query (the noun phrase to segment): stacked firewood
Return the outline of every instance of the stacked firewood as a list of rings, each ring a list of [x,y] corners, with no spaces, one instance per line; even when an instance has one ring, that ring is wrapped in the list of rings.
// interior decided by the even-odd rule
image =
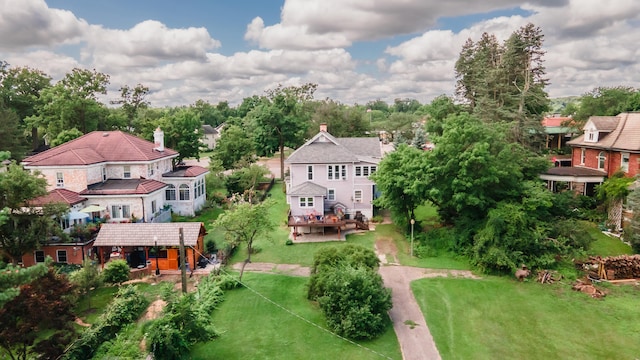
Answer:
[[[537,274],[537,282],[544,284],[552,284],[562,279],[563,276],[556,271],[544,270],[540,270]]]
[[[571,289],[587,294],[593,298],[601,298],[606,295],[604,291],[595,287],[589,280],[584,280],[578,279]]]
[[[634,255],[623,255],[603,258],[599,257],[591,258],[598,264],[602,264],[602,267],[606,270],[607,274],[606,278],[609,280],[618,279],[636,279],[640,278],[640,257],[639,253]]]

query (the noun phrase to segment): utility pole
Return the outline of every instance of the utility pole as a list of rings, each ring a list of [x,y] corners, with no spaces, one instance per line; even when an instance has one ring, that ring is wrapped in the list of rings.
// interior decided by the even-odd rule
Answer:
[[[187,292],[187,286],[186,265],[186,261],[184,241],[183,233],[183,229],[181,226],[179,229],[179,252],[181,268],[182,288],[182,292],[185,293]]]

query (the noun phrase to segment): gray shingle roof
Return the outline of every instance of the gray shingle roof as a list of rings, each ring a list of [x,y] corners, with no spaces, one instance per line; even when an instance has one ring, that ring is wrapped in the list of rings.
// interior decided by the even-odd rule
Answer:
[[[103,223],[93,246],[154,246],[155,242],[154,237],[157,237],[157,246],[179,246],[179,228],[183,228],[184,246],[196,246],[199,235],[205,233],[204,225],[199,222],[177,222],[175,223]]]
[[[600,135],[598,142],[588,142],[584,140],[584,134],[568,142],[570,146],[581,146],[593,148],[610,149],[622,151],[632,151],[636,152],[640,151],[640,113],[622,113],[614,117],[591,117],[589,120],[593,122],[594,118],[598,121],[602,120],[600,124],[593,123],[597,126],[603,126],[611,127],[611,123],[615,120],[616,126],[605,136]],[[597,130],[603,131],[600,127]]]
[[[379,139],[375,137],[369,138],[336,138],[326,132],[322,131],[295,151],[287,158],[286,163],[292,164],[299,163],[307,164],[320,163],[348,163],[364,161],[378,163],[382,155]]]
[[[291,189],[288,193],[288,195],[295,196],[321,196],[326,195],[327,189],[324,187],[311,182],[307,181]]]

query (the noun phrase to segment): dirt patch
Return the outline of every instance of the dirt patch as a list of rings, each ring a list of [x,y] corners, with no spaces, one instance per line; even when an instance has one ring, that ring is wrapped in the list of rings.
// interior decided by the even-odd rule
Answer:
[[[81,319],[78,317],[73,321],[77,324],[84,327],[89,327],[92,325],[87,323],[86,323]]]
[[[375,246],[375,250],[376,254],[380,260],[381,264],[386,264],[390,263],[397,264],[399,263],[397,256],[397,248],[395,242],[390,238],[381,238],[376,241]]]
[[[151,303],[148,307],[144,314],[141,318],[141,320],[145,321],[149,320],[153,320],[159,317],[167,303],[163,300],[162,299],[158,299]]]

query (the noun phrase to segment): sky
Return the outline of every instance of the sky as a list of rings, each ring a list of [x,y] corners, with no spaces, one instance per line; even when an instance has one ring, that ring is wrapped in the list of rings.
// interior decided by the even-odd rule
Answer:
[[[26,66],[42,70],[57,82],[74,68],[92,69],[110,75],[107,99],[117,100],[121,86],[143,84],[151,89],[147,99],[153,107],[190,105],[201,99],[213,104],[224,101],[236,106],[244,98],[260,94],[279,85],[298,86],[307,83],[317,83],[316,99],[332,99],[347,105],[362,104],[379,99],[391,104],[397,98],[411,98],[427,104],[438,95],[455,95],[455,63],[466,39],[478,40],[483,32],[495,34],[501,42],[523,25],[530,23],[540,27],[544,35],[545,66],[550,83],[547,90],[552,98],[581,95],[599,86],[638,86],[640,79],[640,0],[536,0],[521,2],[502,0],[240,0],[229,1],[209,0],[0,0],[0,58],[13,66]]]

